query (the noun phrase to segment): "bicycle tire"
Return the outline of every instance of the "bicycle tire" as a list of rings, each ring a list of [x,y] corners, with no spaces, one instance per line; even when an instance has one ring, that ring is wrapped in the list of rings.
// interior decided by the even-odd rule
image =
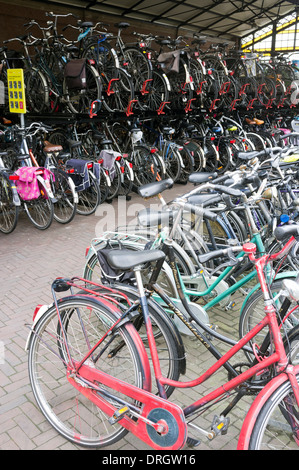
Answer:
[[[146,54],[137,48],[131,47],[126,47],[123,52],[123,65],[125,66],[128,73],[131,77],[134,85],[134,91],[138,99],[138,95],[141,91],[145,81],[152,79],[152,65]]]
[[[239,321],[239,337],[241,338],[245,336],[253,327],[257,325],[260,320],[265,317],[264,306],[264,299],[263,294],[259,288],[257,291],[248,298],[242,309]],[[270,290],[273,297],[281,290],[282,286],[282,280],[277,280],[272,283]],[[263,330],[254,337],[254,342],[261,345],[266,335],[266,330]],[[244,353],[249,361],[253,361],[253,356],[245,351]],[[294,325],[290,317],[287,324],[290,330]],[[279,299],[276,304],[280,308],[282,301]],[[291,304],[290,308],[294,307],[294,304]],[[253,345],[252,340],[249,344]]]
[[[28,365],[30,381],[35,399],[42,413],[54,428],[67,439],[76,444],[90,448],[104,447],[120,440],[127,434],[127,430],[117,424],[113,426],[107,425],[107,416],[80,393],[68,381],[66,375],[68,361],[62,332],[57,315],[56,307],[52,305],[43,315],[35,326],[29,345]],[[59,301],[62,322],[73,359],[80,361],[85,355],[98,341],[107,330],[118,318],[116,313],[106,306],[91,298],[70,297]],[[126,324],[117,329],[113,337],[108,336],[108,351],[102,350],[101,359],[101,370],[127,382],[142,388],[144,371],[140,360],[138,348],[131,337],[132,325]],[[117,350],[117,345],[121,344],[121,359],[117,353],[113,357],[109,357],[109,352],[112,348],[112,341]],[[97,367],[96,362],[90,358],[88,364],[92,362],[93,367]],[[50,382],[47,378],[50,374],[53,378]],[[111,391],[116,396],[117,392]]]
[[[26,90],[26,101],[28,108],[29,112],[41,113],[48,107],[49,97],[49,92],[48,83],[45,76],[39,69],[33,67],[29,69],[25,69],[24,74],[24,79]]]
[[[77,204],[75,201],[75,194],[72,186],[70,182],[70,178],[63,170],[55,169],[50,171],[52,171],[56,180],[52,183],[53,192],[54,196],[57,200],[54,204],[54,218],[58,223],[65,224],[70,223],[74,219],[76,212],[77,208]]]
[[[112,169],[108,171],[110,180],[110,185],[108,188],[108,193],[107,200],[111,200],[110,201],[118,196],[121,186],[121,172],[120,165],[116,162],[115,162]]]
[[[100,196],[101,198],[100,189],[98,183],[92,172],[89,172],[90,182],[90,186],[83,190],[78,192],[77,213],[85,216],[90,215],[94,213],[101,202]]]
[[[41,230],[45,230],[50,227],[54,218],[54,206],[52,201],[49,196],[48,190],[45,183],[43,181],[39,181],[40,195],[37,199],[33,199],[28,201],[23,201],[25,211],[30,221],[37,229]]]
[[[131,105],[131,103],[134,99],[134,87],[131,78],[127,72],[119,67],[117,77],[110,81],[103,71],[101,74],[102,80],[102,87],[103,105],[106,110],[111,113],[116,112],[126,112]]]
[[[189,176],[194,170],[194,159],[191,153],[188,148],[189,147],[182,144],[182,146],[179,150],[183,164],[181,168],[180,174],[178,180],[176,180],[180,183],[185,184],[188,182]]]
[[[91,40],[86,46],[83,51],[82,56],[90,60],[95,62],[97,70],[100,74],[104,73],[106,77],[110,80],[114,78],[118,77],[118,73],[119,63],[116,52],[112,46],[107,42],[100,42],[99,45],[97,41]]]
[[[171,142],[165,142],[165,145],[163,149],[163,156],[165,165],[166,177],[172,179],[176,183],[179,179],[181,174],[182,166],[182,159],[179,150],[174,146],[173,146]]]
[[[132,169],[129,162],[126,159],[123,164],[123,165],[120,166],[121,170],[121,185],[119,191],[119,196],[128,196],[131,192],[133,188],[134,178],[133,170]]]
[[[86,64],[86,84],[85,88],[81,89],[79,88],[75,89],[71,89],[68,87],[66,79],[64,79],[63,84],[63,93],[66,98],[67,104],[71,112],[77,114],[90,114],[91,104],[95,101],[101,101],[102,97],[102,82],[100,76],[98,72],[92,65]]]
[[[169,99],[169,95],[170,87],[169,81],[166,75],[158,70],[153,69],[152,74],[151,81],[149,81],[145,89],[145,92],[139,98],[139,104],[141,108],[146,110],[153,111],[157,112]]]
[[[0,173],[0,232],[5,234],[9,234],[14,231],[17,225],[19,212],[19,206],[16,205],[13,200],[13,191],[9,179],[2,173]]]
[[[138,144],[140,145],[135,145],[130,155],[129,154],[129,159],[133,166],[134,180],[137,186],[142,186],[142,185],[156,181],[157,175],[157,170],[156,161],[153,154],[147,146]]]
[[[298,423],[299,417],[299,411],[290,382],[288,380],[276,388],[256,415],[254,425],[250,437],[249,450],[283,450],[297,450],[299,438],[297,425],[297,431],[292,429],[294,422]],[[299,373],[296,377],[297,383],[299,383]]]
[[[188,139],[185,143],[184,141],[184,146],[190,151],[194,161],[194,171],[197,172],[203,171],[206,162],[205,161],[205,155],[203,150],[200,144],[195,140],[197,139]]]
[[[147,298],[149,313],[153,328],[153,332],[156,344],[162,372],[163,376],[173,380],[179,380],[180,374],[185,372],[186,363],[185,359],[183,341],[177,328],[161,306],[152,298]],[[118,302],[122,302],[123,298],[118,292],[128,297],[131,302],[139,301],[139,294],[137,288],[121,283],[114,283],[113,287],[117,292],[113,292],[109,294],[111,297],[116,298]],[[150,365],[152,361],[146,332],[144,322],[141,314],[132,318],[132,323],[138,332],[148,354]],[[168,399],[176,388],[166,385],[165,389]],[[152,393],[158,394],[155,378],[152,375]],[[97,292],[101,292],[103,290],[99,287],[90,287]],[[123,308],[127,308],[126,304]],[[151,369],[153,373],[153,367]]]

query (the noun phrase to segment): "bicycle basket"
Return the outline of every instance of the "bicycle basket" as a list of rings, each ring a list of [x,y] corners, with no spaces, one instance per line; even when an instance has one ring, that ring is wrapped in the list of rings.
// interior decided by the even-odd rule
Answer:
[[[83,59],[73,59],[68,62],[65,67],[64,72],[64,76],[66,80],[69,89],[82,89],[86,88],[86,59],[82,58]]]

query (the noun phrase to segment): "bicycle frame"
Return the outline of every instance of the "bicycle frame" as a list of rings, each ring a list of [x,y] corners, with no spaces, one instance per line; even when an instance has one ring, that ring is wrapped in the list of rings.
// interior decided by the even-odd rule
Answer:
[[[263,271],[268,260],[276,260],[286,255],[297,241],[292,236],[282,250],[278,253],[270,256],[267,254],[258,259],[255,258],[256,245],[248,243],[243,246],[244,251],[255,265],[264,295],[265,303],[265,317],[248,333],[226,353],[201,375],[193,380],[184,382],[171,380],[162,375],[160,364],[148,308],[146,295],[141,276],[141,267],[137,266],[134,270],[140,297],[140,303],[146,328],[150,353],[153,363],[153,368],[160,396],[150,394],[150,383],[149,362],[141,339],[134,328],[129,324],[130,331],[134,340],[139,347],[140,358],[144,366],[145,378],[145,389],[141,389],[123,382],[88,365],[88,360],[105,337],[126,320],[131,312],[136,308],[136,304],[131,305],[127,311],[121,315],[116,322],[80,362],[74,360],[66,346],[69,363],[66,368],[67,381],[109,416],[115,416],[116,411],[121,413],[121,425],[155,449],[165,449],[169,450],[182,448],[186,441],[187,431],[187,425],[186,420],[208,404],[223,397],[236,388],[266,368],[275,365],[275,375],[266,387],[266,397],[282,383],[286,381],[290,381],[298,407],[299,405],[299,388],[296,377],[299,372],[299,366],[289,365],[287,356],[282,342],[273,302],[271,301]],[[194,402],[183,409],[166,399],[165,384],[179,388],[191,388],[203,383],[221,368],[257,334],[267,326],[270,330],[275,350],[269,356],[262,359],[244,372],[235,375],[232,379]],[[243,424],[238,444],[238,449],[244,449],[248,447],[249,439],[254,422],[254,413],[258,411],[266,400],[263,390],[256,398]],[[112,392],[102,388],[102,384],[125,395],[134,399],[136,404],[127,403],[125,399],[114,397]],[[63,334],[67,346],[67,339],[59,313],[59,302],[55,301],[56,309]],[[209,349],[209,341],[201,334],[203,344]],[[163,264],[163,260],[157,263],[156,270]],[[101,300],[105,303],[109,302],[107,298]],[[54,300],[56,299],[54,291],[52,286]],[[113,404],[106,400],[113,399]],[[138,420],[133,419],[138,416]],[[172,432],[168,434],[170,428]]]

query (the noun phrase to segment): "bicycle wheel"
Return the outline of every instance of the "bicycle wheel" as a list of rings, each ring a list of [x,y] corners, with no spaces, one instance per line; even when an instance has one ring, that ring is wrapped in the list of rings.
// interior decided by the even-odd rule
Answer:
[[[203,151],[204,149],[205,161],[205,171],[210,172],[214,172],[217,168],[219,157],[219,153],[216,148],[214,144],[207,139],[206,138],[202,145]]]
[[[192,156],[194,161],[194,171],[198,172],[202,171],[205,166],[205,155],[203,150],[199,143],[195,140],[190,139],[185,142],[184,141],[184,146],[188,149]]]
[[[99,72],[100,73],[104,73],[108,80],[118,77],[118,71],[119,65],[117,56],[115,51],[108,42],[100,42],[100,43],[93,41],[87,45],[83,52],[83,56],[92,61],[94,61]]]
[[[39,182],[40,192],[41,196],[36,199],[31,200],[27,201],[23,201],[24,207],[27,215],[30,221],[37,229],[42,230],[49,228],[53,220],[54,216],[54,206],[49,196],[48,191],[45,185],[40,180]]]
[[[166,75],[154,69],[152,73],[152,78],[150,82],[146,85],[145,93],[139,97],[139,103],[143,109],[154,111],[158,111],[163,104],[168,101],[169,97],[170,84]]]
[[[26,101],[29,111],[39,113],[43,112],[48,106],[49,98],[49,90],[47,81],[42,72],[34,67],[24,71],[24,79],[26,90]]]
[[[165,167],[166,175],[167,178],[171,178],[174,182],[178,181],[180,177],[182,169],[182,159],[179,150],[170,142],[165,142],[165,145],[163,150],[164,156]]]
[[[121,196],[128,196],[131,192],[133,188],[134,178],[133,170],[132,169],[129,162],[128,161],[124,161],[122,165],[120,166],[121,172],[121,185],[118,194]]]
[[[107,199],[109,192],[109,187],[111,183],[110,181],[109,174],[108,176],[106,172],[101,166],[100,168],[100,182],[99,186],[100,194],[100,199],[101,203],[105,202]]]
[[[242,338],[255,326],[264,318],[265,314],[264,308],[265,306],[263,294],[260,288],[247,299],[241,314],[239,322],[239,337]],[[284,326],[289,330],[298,322],[299,317],[297,311],[288,318]],[[282,280],[278,280],[273,282],[270,288],[273,298],[282,288]],[[255,337],[253,341],[260,346],[266,336],[267,330],[261,330]],[[282,306],[283,298],[280,298],[275,302],[278,309]],[[247,358],[252,361],[254,356],[246,352],[244,352]],[[295,302],[292,302],[289,308],[289,310],[295,306]],[[252,344],[252,342],[248,344]]]
[[[90,185],[88,188],[78,192],[78,199],[77,210],[78,214],[83,215],[90,215],[94,213],[101,202],[100,195],[100,189],[97,181],[92,172],[89,172],[90,181]]]
[[[13,191],[11,187],[11,183],[4,174],[0,174],[0,232],[7,234],[11,233],[16,227],[18,221],[19,207],[14,204],[13,197]]]
[[[133,83],[130,76],[126,71],[122,69],[118,69],[118,77],[111,80],[103,73],[101,74],[102,80],[102,84],[103,104],[108,112],[126,112],[132,100],[134,100],[134,88]]]
[[[101,100],[102,94],[102,84],[100,76],[97,71],[92,65],[86,64],[86,84],[85,88],[80,89],[80,88],[71,89],[68,87],[66,79],[64,80],[63,85],[63,92],[66,97],[67,104],[71,112],[76,113],[89,114],[91,107],[92,102],[97,100]]]
[[[133,151],[129,157],[131,162],[133,166],[134,180],[137,186],[142,186],[142,185],[156,181],[157,175],[157,168],[155,159],[153,154],[148,147],[141,145],[135,145]]]
[[[123,64],[125,66],[128,73],[131,77],[134,85],[134,89],[135,93],[140,93],[146,80],[152,79],[152,65],[150,61],[144,53],[138,49],[133,47],[128,47],[124,49]]]
[[[109,171],[110,185],[108,188],[108,193],[107,200],[111,200],[116,197],[118,196],[121,186],[121,171],[118,162],[115,162],[112,169],[110,170]]]
[[[217,163],[217,171],[221,174],[228,170],[230,167],[232,163],[232,155],[231,144],[225,140],[220,139],[218,144],[219,152],[219,160]]]
[[[55,177],[55,180],[52,184],[53,191],[54,195],[57,200],[54,205],[54,218],[57,222],[62,224],[66,224],[72,221],[75,216],[76,212],[77,204],[75,201],[75,194],[74,187],[70,181],[69,177],[63,170],[57,169],[52,171]]]
[[[179,150],[183,164],[178,180],[179,183],[183,183],[184,184],[188,182],[189,175],[194,171],[194,159],[192,155],[187,146],[182,145]]]
[[[299,440],[298,426],[299,416],[299,410],[293,390],[289,381],[286,381],[275,390],[255,417],[256,420],[250,437],[249,450],[298,450]],[[296,375],[297,382],[299,382],[299,375]]]
[[[123,438],[127,431],[118,424],[111,426],[108,422],[108,417],[87,398],[71,385],[67,378],[67,370],[68,360],[65,341],[58,319],[55,306],[51,306],[40,319],[35,327],[29,346],[28,364],[29,368],[29,377],[34,396],[41,411],[54,428],[67,439],[76,444],[91,448],[108,446]],[[92,347],[94,347],[102,336],[117,319],[117,314],[95,300],[70,297],[59,301],[62,324],[65,330],[68,346],[73,360],[81,361]],[[102,343],[95,357],[90,358],[86,364],[92,367],[99,368],[104,372],[141,388],[143,387],[143,372],[138,351],[130,334],[133,325],[125,325],[119,328]],[[112,398],[105,398],[111,403],[115,404]],[[120,396],[117,392],[112,391],[113,396]],[[129,401],[134,402],[131,398],[125,397]],[[113,350],[115,354],[108,354]]]

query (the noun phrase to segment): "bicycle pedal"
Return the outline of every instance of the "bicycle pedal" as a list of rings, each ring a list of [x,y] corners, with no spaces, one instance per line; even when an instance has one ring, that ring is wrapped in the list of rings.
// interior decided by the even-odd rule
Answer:
[[[129,408],[126,406],[124,406],[124,407],[120,409],[115,411],[113,415],[108,419],[108,422],[112,425],[116,424],[119,421],[129,412]]]
[[[223,417],[214,416],[213,422],[211,428],[214,433],[215,433],[215,437],[218,435],[225,435],[227,432],[230,421],[230,419],[226,417],[221,416]]]
[[[231,310],[235,307],[236,303],[233,301],[231,301],[225,308],[226,311]]]
[[[186,443],[188,447],[196,447],[200,445],[201,443],[202,442],[198,439],[196,439],[189,437],[188,438]]]

